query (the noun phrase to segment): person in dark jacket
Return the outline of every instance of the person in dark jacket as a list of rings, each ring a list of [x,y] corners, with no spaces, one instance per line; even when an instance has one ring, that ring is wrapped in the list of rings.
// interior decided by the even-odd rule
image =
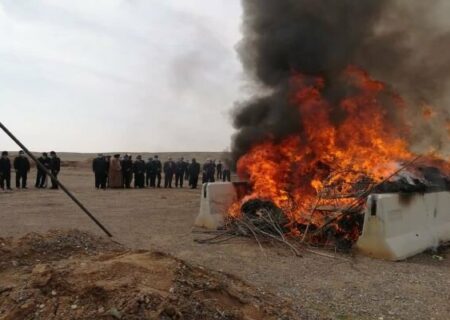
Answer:
[[[127,155],[125,155],[123,160],[122,161],[121,165],[122,167],[123,183],[125,188],[131,188],[132,177],[133,171],[133,162],[131,157]]]
[[[38,188],[44,188],[46,187],[47,173],[38,166],[37,171],[36,182],[35,187]],[[48,170],[50,170],[50,160],[48,157],[47,153],[44,152],[40,158],[38,158],[38,161]]]
[[[207,175],[208,177],[207,182],[215,182],[215,178],[216,166],[215,161],[211,160],[209,165],[208,168]]]
[[[209,159],[208,158],[204,164],[203,163],[202,170],[202,184],[206,183],[207,181],[207,171]]]
[[[158,155],[155,155],[153,160],[152,162],[152,166],[153,172],[151,176],[151,186],[153,187],[157,186],[157,188],[161,188],[161,182],[162,164],[160,160]]]
[[[227,182],[226,181],[230,182],[231,180],[231,172],[230,167],[226,164],[224,164],[223,169],[223,173],[222,178],[223,182]]]
[[[190,181],[189,174],[189,167],[190,165],[189,160],[186,160],[185,162],[185,166],[184,179],[189,182]]]
[[[183,157],[181,157],[177,162],[175,166],[175,186],[178,187],[183,188],[184,172],[185,174],[186,168],[186,164]]]
[[[154,170],[153,169],[153,160],[152,158],[148,158],[148,160],[145,165],[146,171],[145,183],[146,187],[153,187],[155,186],[151,184],[152,179],[151,178]]]
[[[60,171],[61,165],[61,161],[54,151],[51,151],[50,154],[50,170],[52,174],[55,178],[57,178]],[[51,189],[58,189],[58,185],[56,181],[57,180],[52,179],[51,181],[52,185]]]
[[[19,155],[15,158],[14,163],[14,168],[16,175],[16,188],[18,189],[22,188],[23,189],[27,189],[27,177],[30,170],[30,163],[28,159],[25,155],[24,151],[20,150],[22,151],[19,151]]]
[[[135,162],[133,163],[134,181],[134,187],[137,188],[144,188],[145,186],[145,179],[146,165],[145,161],[142,160],[142,156],[138,155]]]
[[[219,161],[216,167],[217,171],[217,180],[219,180],[219,182],[222,178],[223,166],[221,161],[219,159]]]
[[[105,179],[106,183],[106,187],[109,187],[109,173],[110,167],[111,157],[110,155],[106,155],[105,157],[106,167],[106,175]]]
[[[215,182],[215,166],[212,160],[208,159],[206,163],[203,165],[203,169],[202,171],[203,177],[202,182],[205,183],[211,182]]]
[[[168,161],[164,162],[163,168],[164,170],[164,187],[167,188],[172,188],[172,184],[173,176],[175,172],[175,164],[172,160],[169,156]]]
[[[92,169],[95,175],[95,185],[96,189],[106,189],[106,184],[108,168],[108,163],[106,159],[103,155],[104,154],[98,154],[97,158],[94,159],[92,165]]]
[[[3,151],[0,160],[0,188],[4,190],[6,186],[6,190],[11,190],[11,162],[8,156],[8,151]]]
[[[191,163],[189,166],[189,184],[191,187],[191,189],[195,189],[197,188],[199,173],[200,175],[200,164],[196,162],[196,160],[197,159],[193,158]]]

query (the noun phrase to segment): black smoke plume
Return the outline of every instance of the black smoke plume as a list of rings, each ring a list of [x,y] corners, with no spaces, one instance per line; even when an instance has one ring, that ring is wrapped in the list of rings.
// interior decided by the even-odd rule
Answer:
[[[373,77],[386,83],[403,97],[408,105],[409,119],[413,131],[409,138],[417,148],[432,145],[436,148],[445,149],[449,134],[445,126],[449,119],[449,96],[445,94],[450,87],[450,24],[446,18],[450,12],[450,6],[446,0],[427,1],[411,0],[243,0],[243,37],[238,49],[245,71],[258,88],[250,100],[238,103],[233,115],[233,123],[237,131],[233,138],[232,151],[235,160],[247,152],[252,145],[268,138],[278,140],[290,134],[303,132],[295,109],[289,106],[289,80],[293,71],[312,76],[322,76],[326,83],[324,94],[332,106],[346,95],[346,89],[340,82],[340,75],[347,66],[354,65],[367,70]],[[425,124],[421,115],[424,106],[432,106],[438,116]],[[333,121],[338,122],[342,115],[336,110]]]

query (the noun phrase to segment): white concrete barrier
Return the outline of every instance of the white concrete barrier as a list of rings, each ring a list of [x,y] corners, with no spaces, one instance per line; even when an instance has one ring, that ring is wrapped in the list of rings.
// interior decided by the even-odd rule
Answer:
[[[209,229],[216,229],[222,227],[224,223],[224,219],[230,206],[231,206],[233,202],[237,200],[237,193],[232,182],[216,182],[214,183],[207,183],[203,184],[202,188],[199,214],[195,222],[195,226],[202,227]]]
[[[436,192],[423,194],[374,194],[369,197],[366,210],[362,234],[356,244],[356,248],[364,254],[378,258],[393,260],[401,260],[407,258],[431,248],[436,247],[442,242],[450,241],[450,192]]]

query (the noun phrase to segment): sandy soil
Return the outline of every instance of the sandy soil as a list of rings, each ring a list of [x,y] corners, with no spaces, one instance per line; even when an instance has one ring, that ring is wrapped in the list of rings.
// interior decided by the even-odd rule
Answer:
[[[49,320],[84,319],[119,319],[123,320],[154,319],[166,320],[175,319],[195,320],[200,319],[235,320],[277,320],[300,319],[290,306],[274,296],[261,297],[258,290],[231,276],[188,264],[164,253],[144,251],[130,251],[110,241],[82,232],[74,230],[69,232],[57,231],[42,235],[33,233],[15,241],[0,238],[0,320],[11,320],[45,319]]]
[[[266,292],[270,292],[291,301],[308,315],[341,319],[450,319],[450,255],[448,251],[441,253],[443,260],[434,259],[432,253],[426,253],[404,262],[390,262],[350,255],[340,255],[332,259],[305,252],[302,258],[294,257],[287,251],[268,247],[263,254],[255,243],[244,239],[218,245],[201,245],[192,241],[200,235],[192,233],[192,224],[199,208],[200,192],[187,189],[177,190],[118,190],[98,191],[93,188],[93,178],[89,170],[81,168],[64,168],[61,179],[110,230],[117,241],[133,248],[163,251],[192,263],[235,275]],[[30,232],[45,232],[50,229],[68,229],[77,228],[101,235],[101,231],[60,191],[30,189],[0,194],[0,237],[21,236]]]

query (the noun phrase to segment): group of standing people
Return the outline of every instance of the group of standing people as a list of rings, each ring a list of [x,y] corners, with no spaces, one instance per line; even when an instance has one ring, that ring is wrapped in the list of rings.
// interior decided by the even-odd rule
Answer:
[[[186,181],[193,190],[197,188],[200,174],[202,174],[202,183],[213,182],[217,180],[230,181],[230,169],[220,161],[207,160],[202,167],[194,157],[190,162],[181,157],[176,162],[169,157],[163,164],[157,155],[144,161],[139,154],[134,161],[131,156],[116,154],[111,157],[100,154],[92,161],[92,168],[95,174],[95,185],[96,189],[117,188],[130,188],[134,179],[134,188],[161,188],[162,177],[164,173],[164,188],[172,188],[173,184],[182,189]],[[11,172],[13,168],[16,175],[16,189],[27,189],[28,174],[31,168],[30,162],[23,151],[19,152],[12,164],[7,151],[3,151],[0,160],[0,185],[1,189],[11,190]],[[56,179],[61,169],[61,160],[53,150],[49,155],[45,152],[37,159],[46,170],[38,166],[35,185],[36,188],[47,188],[49,171]],[[51,179],[51,189],[59,189],[56,180]]]
[[[12,165],[7,151],[3,151],[0,161],[0,188],[4,190],[12,190],[11,185],[11,172],[13,168],[16,175],[16,189],[27,189],[28,174],[31,168],[30,162],[23,151],[19,151],[18,155],[14,160]],[[52,151],[49,158],[47,153],[45,151],[38,160],[47,170],[51,172],[53,176],[57,178],[61,168],[61,162],[55,151]],[[35,185],[36,188],[47,188],[47,172],[39,167],[37,167],[37,173]],[[58,189],[57,182],[51,179],[52,189]]]
[[[171,188],[175,179],[175,187],[183,188],[185,180],[192,189],[196,189],[198,185],[199,174],[202,172],[203,182],[214,182],[217,171],[217,179],[224,179],[224,181],[230,181],[230,172],[228,168],[223,166],[220,160],[217,166],[214,161],[208,160],[203,166],[203,172],[200,165],[194,157],[190,162],[181,157],[176,161],[169,157],[163,164],[157,155],[144,161],[139,154],[134,161],[130,155],[124,155],[122,159],[120,154],[116,154],[111,157],[100,154],[92,161],[92,169],[95,175],[95,186],[97,189],[116,188],[130,188],[133,180],[135,188],[143,188],[147,187],[156,188],[161,188],[162,174],[164,174],[164,188]]]
[[[226,181],[231,181],[231,173],[230,169],[228,165],[224,164],[220,161],[216,162],[215,160],[207,159],[207,160],[203,166],[203,170],[202,177],[203,178],[202,182],[205,183],[211,182],[215,182],[216,180],[225,182]]]

